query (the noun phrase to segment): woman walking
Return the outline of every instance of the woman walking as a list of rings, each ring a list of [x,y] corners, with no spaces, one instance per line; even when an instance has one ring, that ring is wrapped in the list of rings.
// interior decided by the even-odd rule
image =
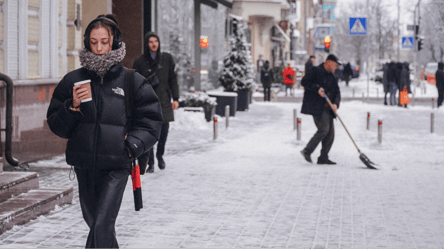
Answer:
[[[84,36],[84,47],[78,52],[82,68],[69,72],[59,83],[54,91],[47,114],[49,128],[57,135],[68,139],[66,151],[66,162],[74,168],[78,180],[80,205],[82,210],[83,217],[90,229],[86,244],[86,248],[118,248],[115,232],[115,224],[131,169],[131,158],[136,158],[148,150],[158,141],[162,119],[160,105],[152,87],[147,83],[145,78],[136,73],[134,77],[134,92],[130,93],[124,92],[125,86],[124,82],[127,69],[122,66],[121,62],[126,54],[125,45],[121,40],[121,34],[114,15],[100,15],[87,26]],[[125,94],[130,94],[134,98],[133,117],[131,130],[127,129],[128,121],[126,117]]]

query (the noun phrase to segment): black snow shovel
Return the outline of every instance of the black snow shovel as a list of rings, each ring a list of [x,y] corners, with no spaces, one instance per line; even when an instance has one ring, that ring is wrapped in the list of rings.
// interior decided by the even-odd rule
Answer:
[[[362,153],[351,136],[349,132],[339,116],[335,110],[334,112],[338,118],[348,135],[351,139],[354,145],[360,154],[359,159],[365,164],[367,168],[374,169],[379,169],[379,167],[369,159],[366,155]],[[325,98],[327,102],[333,111],[333,109],[332,104],[327,95],[325,95]]]

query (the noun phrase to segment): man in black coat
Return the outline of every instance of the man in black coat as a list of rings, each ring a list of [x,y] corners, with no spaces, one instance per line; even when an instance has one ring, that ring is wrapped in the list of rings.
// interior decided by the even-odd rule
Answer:
[[[160,45],[160,38],[153,32],[148,32],[145,36],[145,45],[144,54],[137,58],[134,63],[133,68],[135,69],[147,79],[153,87],[161,103],[163,119],[161,133],[157,146],[157,151],[156,156],[158,160],[158,166],[162,171],[165,167],[165,162],[163,158],[169,127],[169,122],[174,121],[174,112],[172,111],[179,107],[179,87],[177,81],[177,76],[175,72],[175,64],[172,55],[165,52],[161,52]],[[151,147],[147,171],[150,173],[154,173],[154,151]]]
[[[438,108],[442,105],[444,97],[444,64],[443,62],[439,62],[438,65],[438,69],[436,72],[436,84],[438,91],[438,100],[437,104]]]
[[[269,68],[269,61],[265,61],[265,63],[262,69],[261,70],[261,82],[263,86],[264,92],[264,102],[266,101],[270,101],[271,91],[272,81],[273,83],[274,77],[273,72],[271,68]]]
[[[318,130],[301,153],[307,161],[311,163],[312,161],[310,156],[320,142],[322,142],[321,154],[317,162],[319,164],[337,164],[328,158],[328,154],[332,146],[334,139],[334,127],[333,120],[335,116],[334,112],[338,109],[340,103],[341,97],[337,79],[333,74],[340,63],[338,61],[337,57],[330,53],[325,62],[307,72],[302,80],[302,84],[305,88],[301,113],[312,115],[316,126]],[[330,107],[326,101],[325,96],[326,94],[331,101],[333,110]]]
[[[350,63],[347,63],[344,67],[343,74],[343,78],[346,82],[346,83],[347,88],[350,80],[351,80],[353,73],[353,71],[351,67]]]
[[[390,105],[395,105],[396,103],[396,94],[397,90],[396,79],[397,78],[396,74],[397,70],[396,63],[394,62],[390,62],[387,72],[387,79],[389,83],[390,93]]]

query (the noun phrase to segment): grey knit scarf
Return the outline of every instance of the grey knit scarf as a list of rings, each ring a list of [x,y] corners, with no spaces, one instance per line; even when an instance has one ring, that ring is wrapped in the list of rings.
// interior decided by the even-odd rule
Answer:
[[[87,69],[95,72],[98,76],[103,77],[110,68],[114,65],[122,61],[126,54],[126,46],[124,42],[122,42],[122,46],[116,50],[112,50],[105,54],[100,56],[95,54],[84,47],[79,52],[79,57],[81,66]]]

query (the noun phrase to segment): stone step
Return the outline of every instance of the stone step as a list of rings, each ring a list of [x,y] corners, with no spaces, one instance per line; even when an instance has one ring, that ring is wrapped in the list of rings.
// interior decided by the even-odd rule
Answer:
[[[46,214],[55,209],[56,205],[60,206],[72,203],[73,193],[73,187],[66,189],[34,189],[11,198],[1,203],[0,204],[0,234],[11,228],[15,225],[22,225],[41,215]]]
[[[39,189],[39,184],[38,173],[34,172],[4,172],[0,174],[0,203],[5,201],[10,198],[18,195],[22,193],[25,193],[32,189]]]

